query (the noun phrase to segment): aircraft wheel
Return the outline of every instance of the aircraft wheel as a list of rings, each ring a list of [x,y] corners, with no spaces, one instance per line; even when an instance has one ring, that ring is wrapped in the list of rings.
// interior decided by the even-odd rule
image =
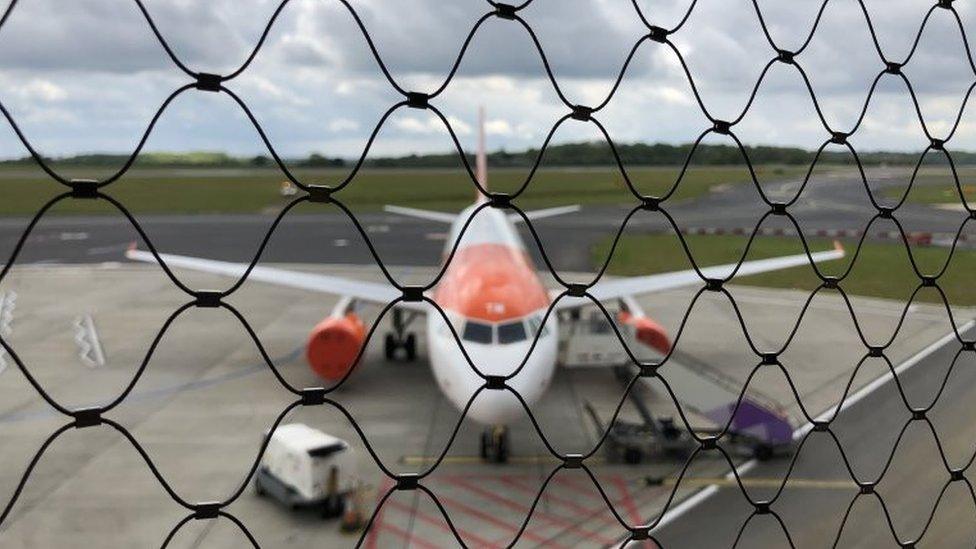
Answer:
[[[503,426],[497,426],[492,429],[492,434],[491,462],[502,464],[508,462],[509,452],[509,435],[507,427]]]
[[[407,361],[412,362],[416,360],[416,338],[415,334],[411,333],[406,335],[406,337],[403,343],[403,347],[405,351]]]
[[[494,459],[495,463],[507,463],[509,455],[507,430],[505,430],[499,437],[496,443],[497,444]]]
[[[340,496],[332,496],[327,499],[322,508],[322,517],[328,519],[337,517],[341,515],[344,507],[344,498]]]
[[[764,444],[757,444],[753,449],[753,454],[756,459],[760,461],[766,461],[772,458],[774,453],[772,447],[768,445]]]
[[[483,431],[480,436],[479,455],[483,460],[487,460],[489,456],[490,438],[491,436],[489,432]]]
[[[384,355],[387,361],[391,361],[395,359],[396,350],[398,346],[393,334],[387,333],[384,339]]]
[[[507,462],[509,453],[508,427],[502,426],[487,427],[482,433],[480,443],[480,456],[487,461],[494,463],[503,463]]]
[[[643,454],[639,448],[634,447],[629,447],[624,450],[624,462],[628,464],[634,465],[642,463]]]

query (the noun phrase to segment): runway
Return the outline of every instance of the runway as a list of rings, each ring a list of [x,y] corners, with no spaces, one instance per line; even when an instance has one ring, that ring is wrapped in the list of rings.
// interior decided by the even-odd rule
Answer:
[[[666,547],[732,547],[741,529],[740,545],[750,547],[822,547],[838,547],[885,548],[916,542],[918,547],[971,547],[976,545],[976,526],[971,519],[976,501],[965,481],[950,483],[950,470],[967,470],[976,449],[976,426],[972,421],[971,404],[976,398],[976,353],[962,353],[950,374],[949,367],[962,346],[953,336],[937,345],[897,377],[908,403],[916,409],[934,408],[927,415],[933,429],[924,421],[914,421],[892,380],[841,412],[831,425],[857,477],[856,482],[847,472],[836,445],[827,433],[811,432],[789,477],[816,481],[812,487],[791,483],[769,507],[784,521],[782,526],[769,515],[750,516],[751,510],[736,482],[726,481],[709,490],[702,500],[686,508],[656,532]],[[771,462],[750,464],[742,479],[753,501],[769,501],[775,495],[787,473],[789,458]],[[857,483],[877,483],[876,494],[861,494]],[[976,330],[970,329],[962,334],[966,340],[973,340]],[[941,395],[939,389],[948,374],[950,380]],[[946,464],[941,460],[940,448],[946,453]],[[850,517],[842,522],[849,509]]]
[[[138,220],[160,251],[238,262],[250,261],[276,216],[266,213],[226,215],[137,215]],[[347,217],[331,207],[319,208],[306,204],[289,213],[276,230],[261,260],[272,263],[374,264],[374,260],[361,235]],[[121,215],[90,217],[63,217],[48,215],[37,225],[18,260],[20,264],[40,262],[87,263],[119,260],[125,247],[140,237]],[[588,206],[576,214],[534,221],[544,248],[556,269],[583,272],[592,270],[591,246],[616,233],[632,205]],[[862,230],[876,213],[860,180],[841,173],[821,176],[810,183],[790,210],[806,235],[813,235],[819,230]],[[356,212],[356,216],[384,264],[408,266],[437,266],[446,237],[444,225],[380,212]],[[766,210],[754,185],[729,185],[696,200],[676,203],[667,208],[680,228],[753,228]],[[896,213],[906,232],[921,231],[955,234],[966,217],[963,212],[950,212],[908,202]],[[626,233],[662,232],[672,228],[662,213],[640,212],[627,224]],[[0,257],[7,257],[30,220],[9,218],[0,220]],[[797,195],[801,182],[796,180],[763,183],[763,189],[771,201],[785,202]],[[900,172],[879,169],[870,172],[874,189],[905,184]],[[768,218],[765,228],[793,228],[783,217]],[[526,230],[522,232],[537,263],[543,258]],[[896,229],[892,221],[880,220],[873,225],[871,232]]]

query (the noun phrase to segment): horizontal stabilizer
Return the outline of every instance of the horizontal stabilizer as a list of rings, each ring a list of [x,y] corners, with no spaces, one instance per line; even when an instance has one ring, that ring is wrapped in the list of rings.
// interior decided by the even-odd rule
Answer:
[[[525,216],[530,220],[534,220],[577,212],[581,209],[580,205],[573,205],[569,206],[563,206],[529,211],[525,212]],[[509,219],[514,223],[524,222],[524,218],[518,214],[510,214]]]
[[[384,205],[384,211],[391,213],[432,221],[450,224],[454,222],[458,215],[452,213],[435,211],[391,205]]]

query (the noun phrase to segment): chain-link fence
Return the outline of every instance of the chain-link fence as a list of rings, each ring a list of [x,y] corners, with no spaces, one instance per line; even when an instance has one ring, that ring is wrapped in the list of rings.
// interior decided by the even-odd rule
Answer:
[[[710,292],[726,297],[757,360],[735,404],[739,407],[753,377],[763,368],[782,372],[810,427],[803,436],[787,471],[792,471],[807,439],[815,433],[829,434],[844,459],[852,487],[859,489],[847,512],[859,498],[877,498],[884,510],[894,543],[909,548],[925,536],[925,528],[916,539],[900,539],[882,497],[874,490],[881,478],[859,478],[846,457],[844,446],[832,429],[833,416],[820,420],[806,406],[781,358],[793,336],[777,349],[762,349],[754,340],[732,295],[725,287],[738,270],[719,280],[705,277],[669,209],[697,148],[708,135],[726,135],[739,147],[757,193],[768,209],[757,222],[738,265],[743,262],[762,225],[769,218],[783,218],[793,227],[808,256],[812,255],[807,240],[791,210],[810,181],[820,155],[830,145],[846,147],[855,162],[867,196],[876,212],[864,229],[851,263],[840,276],[826,276],[810,257],[810,266],[821,282],[805,302],[791,333],[795,334],[815,294],[832,291],[842,296],[864,346],[863,357],[854,368],[836,410],[847,399],[859,367],[871,358],[882,359],[898,383],[895,367],[885,353],[898,334],[898,329],[884,345],[872,345],[862,331],[843,284],[857,260],[866,235],[876,222],[890,221],[897,227],[919,283],[900,317],[903,322],[916,295],[926,287],[938,292],[953,325],[959,348],[942,384],[944,388],[959,356],[976,352],[976,342],[964,339],[940,282],[947,270],[959,238],[976,212],[967,205],[949,146],[962,118],[962,110],[948,133],[936,136],[925,124],[914,88],[902,69],[911,62],[926,24],[938,9],[951,13],[965,41],[966,32],[952,0],[940,0],[929,8],[906,59],[890,60],[880,45],[867,8],[858,2],[877,51],[878,70],[856,123],[850,128],[832,128],[824,115],[803,65],[803,53],[813,38],[829,0],[824,0],[801,48],[791,51],[780,47],[770,33],[760,5],[754,0],[755,15],[769,44],[770,57],[739,116],[725,121],[713,117],[695,86],[695,80],[672,36],[681,32],[698,1],[692,1],[680,21],[669,29],[655,24],[653,16],[633,0],[633,16],[641,20],[648,31],[633,44],[604,100],[591,106],[571,103],[551,68],[543,46],[523,11],[533,0],[514,5],[488,0],[489,11],[475,21],[442,83],[432,90],[416,91],[403,88],[388,69],[370,34],[381,29],[368,29],[351,3],[340,0],[372,53],[378,70],[403,98],[386,110],[369,136],[353,169],[339,184],[326,186],[301,180],[285,163],[247,104],[232,89],[233,81],[248,69],[289,0],[283,0],[272,15],[254,49],[239,68],[225,75],[194,71],[173,51],[141,0],[134,0],[150,29],[174,64],[191,79],[164,100],[121,169],[103,180],[81,180],[65,177],[36,150],[2,102],[0,110],[36,163],[66,189],[36,211],[0,272],[0,282],[8,276],[36,224],[56,205],[65,201],[102,201],[112,205],[130,222],[173,284],[190,298],[172,313],[159,330],[131,381],[108,405],[74,410],[56,401],[35,378],[30,367],[0,332],[3,350],[45,402],[68,421],[49,435],[29,462],[0,515],[0,528],[10,515],[41,457],[66,431],[101,426],[116,430],[134,447],[166,493],[188,512],[161,542],[165,547],[188,522],[222,517],[236,524],[256,547],[260,537],[226,509],[240,497],[251,480],[273,432],[289,412],[303,406],[332,406],[347,419],[378,466],[393,484],[379,499],[373,518],[395,491],[422,491],[436,504],[459,544],[465,543],[447,510],[424,482],[446,457],[469,408],[483,391],[508,391],[521,402],[531,423],[557,464],[547,476],[510,544],[518,543],[552,478],[563,469],[583,470],[618,522],[623,542],[655,539],[655,530],[665,513],[676,506],[676,496],[689,467],[701,453],[719,453],[732,469],[745,500],[754,509],[739,531],[756,515],[770,515],[777,520],[791,546],[789,531],[777,511],[777,502],[789,478],[789,472],[770,499],[752,500],[726,447],[731,421],[711,436],[697,434],[668,382],[668,355],[658,362],[642,362],[631,350],[606,307],[588,293],[608,268],[614,249],[630,219],[641,211],[664,218],[680,240],[685,255],[702,279],[681,323],[682,329],[698,297]],[[412,474],[396,474],[383,462],[352,414],[332,396],[357,370],[351,369],[332,387],[295,387],[283,377],[245,316],[225,300],[246,281],[280,222],[294,207],[305,202],[337,207],[359,232],[384,276],[403,295],[386,305],[368,330],[366,342],[371,340],[383,318],[403,302],[426,302],[434,315],[448,316],[425,292],[434,288],[457,252],[457,241],[438,275],[424,287],[399,285],[378,255],[368,233],[343,201],[343,190],[354,184],[377,134],[394,112],[403,109],[424,109],[438,118],[456,147],[458,159],[475,187],[485,198],[464,227],[484,208],[506,209],[521,217],[540,251],[546,268],[564,289],[547,310],[547,319],[558,301],[568,297],[587,298],[610,320],[617,337],[638,370],[627,386],[628,393],[641,378],[659,380],[673,400],[685,429],[698,443],[681,470],[661,513],[643,523],[631,523],[614,505],[591,468],[590,462],[607,438],[609,427],[587,453],[562,455],[550,443],[526,401],[508,384],[525,366],[532,351],[506,376],[485,375],[471,360],[451,322],[445,322],[469,365],[485,382],[470,398],[447,443],[427,468]],[[176,97],[195,92],[227,94],[250,120],[281,172],[304,192],[283,208],[264,236],[246,272],[226,291],[200,291],[186,285],[167,265],[134,215],[108,191],[133,165],[156,124]],[[172,487],[128,427],[111,419],[112,411],[130,395],[146,371],[157,345],[174,321],[190,309],[223,307],[237,318],[283,389],[295,397],[277,416],[249,470],[237,489],[223,501],[189,502]],[[525,181],[512,193],[490,193],[478,180],[447,117],[437,107],[437,99],[450,86],[474,36],[491,21],[518,26],[530,37],[553,89],[566,108],[566,114],[554,122]],[[569,283],[556,271],[532,223],[519,205],[519,199],[532,182],[553,134],[568,120],[589,122],[602,134],[633,197],[633,206],[619,227],[610,254],[591,283]],[[695,139],[692,151],[670,189],[659,196],[644,196],[633,183],[599,114],[611,103],[634,57],[649,47],[666,48],[679,60],[697,103],[710,125]],[[784,203],[771,200],[760,185],[745,147],[736,135],[736,127],[751,108],[766,74],[776,63],[789,66],[802,77],[826,136],[794,197]],[[901,79],[911,95],[929,146],[920,156],[904,196],[892,206],[877,200],[850,137],[858,132],[879,82],[884,78]],[[937,272],[922,272],[898,216],[926,155],[934,151],[945,158],[968,216],[958,229],[946,262]],[[952,468],[940,443],[941,463],[925,463],[925,467],[945,467],[945,490],[951,483],[963,483],[976,503],[976,493],[967,474],[973,459],[960,468]],[[928,415],[938,399],[913,407],[899,382],[898,389],[912,422],[923,422],[935,432]],[[847,515],[836,533],[824,532],[825,545],[840,540]],[[19,2],[12,0],[0,19],[0,32]],[[976,69],[967,43],[966,55],[976,88]],[[613,414],[616,419],[627,396],[623,394]],[[372,523],[372,518],[358,541],[362,544]],[[926,524],[930,524],[939,504],[937,500]],[[533,349],[540,336],[541,329],[534,334]],[[898,448],[897,443],[888,459],[889,465]],[[681,340],[681,328],[673,339]]]

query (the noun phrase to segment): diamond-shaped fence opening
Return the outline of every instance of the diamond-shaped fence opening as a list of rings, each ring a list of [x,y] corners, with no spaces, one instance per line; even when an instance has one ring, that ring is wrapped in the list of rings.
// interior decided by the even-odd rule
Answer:
[[[423,109],[442,122],[473,187],[486,198],[478,210],[495,207],[523,217],[536,245],[539,246],[545,266],[566,291],[560,299],[589,298],[612,323],[611,313],[599,304],[589,291],[602,276],[602,269],[594,282],[568,283],[556,272],[529,218],[526,218],[518,199],[532,184],[535,171],[530,171],[523,183],[508,194],[490,194],[475,177],[475,168],[465,154],[448,118],[440,111],[437,98],[449,87],[466,52],[466,43],[487,24],[517,25],[530,39],[531,48],[524,53],[540,57],[544,71],[565,111],[548,134],[550,138],[557,129],[569,120],[591,124],[605,140],[632,197],[633,212],[649,211],[665,219],[702,279],[694,299],[705,293],[727,299],[733,313],[730,315],[741,330],[754,357],[749,380],[762,368],[777,368],[797,403],[797,414],[813,423],[813,427],[800,433],[800,453],[808,436],[828,437],[843,457],[844,447],[833,433],[836,413],[815,418],[791,381],[791,370],[779,362],[792,340],[789,338],[781,349],[766,349],[758,334],[751,332],[736,306],[736,299],[725,287],[736,272],[720,277],[702,269],[685,241],[684,231],[669,213],[674,206],[674,189],[660,196],[644,196],[629,178],[612,136],[600,121],[602,109],[614,101],[618,85],[600,102],[589,105],[575,104],[566,94],[550,66],[543,42],[536,36],[532,26],[532,16],[524,10],[530,4],[539,4],[538,9],[553,9],[555,17],[572,15],[559,13],[555,5],[527,0],[515,5],[487,0],[488,9],[483,17],[473,22],[468,39],[457,53],[455,64],[446,73],[437,87],[425,90],[406,90],[389,70],[370,36],[385,29],[370,29],[350,2],[340,1],[372,53],[378,70],[390,86],[403,97],[380,118],[358,161],[346,179],[331,187],[311,184],[287,167],[245,101],[234,92],[235,78],[244,73],[258,55],[279,14],[290,1],[283,0],[251,53],[236,70],[226,74],[199,72],[181,61],[141,0],[135,1],[147,23],[146,31],[153,34],[171,60],[188,77],[158,108],[123,166],[110,176],[99,180],[71,179],[59,171],[35,148],[14,117],[1,102],[0,110],[26,149],[46,175],[63,186],[63,193],[54,197],[36,213],[0,269],[0,282],[8,276],[38,220],[61,201],[105,201],[124,215],[175,286],[186,294],[185,303],[173,312],[172,320],[190,308],[222,308],[237,318],[284,392],[294,398],[273,421],[239,488],[218,502],[185,501],[158,470],[152,457],[126,426],[113,420],[113,410],[129,396],[151,363],[148,358],[135,373],[127,389],[111,402],[91,408],[70,409],[53,397],[31,374],[31,364],[5,339],[9,335],[9,321],[0,320],[0,369],[16,367],[52,410],[64,417],[64,425],[49,435],[28,464],[8,501],[0,501],[0,528],[10,515],[38,462],[62,434],[72,429],[113,429],[136,450],[163,489],[187,514],[161,542],[165,545],[193,520],[226,519],[238,528],[246,539],[256,546],[261,536],[236,517],[231,506],[242,495],[274,430],[293,408],[327,406],[343,417],[360,436],[367,452],[389,480],[381,485],[376,508],[359,540],[360,545],[371,535],[371,527],[378,523],[387,503],[394,509],[403,505],[402,493],[420,493],[433,520],[443,520],[447,526],[445,535],[453,536],[460,544],[476,543],[480,538],[460,529],[449,511],[457,505],[442,505],[427,479],[451,449],[468,408],[465,408],[443,448],[434,449],[434,460],[424,464],[415,473],[397,473],[380,460],[352,414],[333,395],[354,372],[327,389],[291,385],[268,356],[248,319],[227,300],[239,289],[252,270],[243,272],[236,283],[221,291],[195,289],[182,282],[158,253],[138,218],[112,196],[112,185],[132,167],[158,120],[165,116],[168,106],[182,93],[225,93],[240,109],[266,146],[272,159],[288,180],[300,189],[292,203],[326,204],[345,212],[394,291],[378,319],[366,329],[366,342],[374,338],[378,323],[400,305],[426,302],[432,314],[445,315],[445,311],[425,294],[440,277],[437,276],[427,286],[401,286],[385,267],[372,245],[371,237],[344,203],[343,188],[356,184],[356,177],[377,133],[395,110]],[[605,431],[596,446],[582,454],[561,454],[547,441],[548,434],[533,417],[533,412],[515,389],[512,380],[525,363],[513,365],[512,373],[503,377],[482,372],[466,353],[467,365],[486,382],[471,398],[469,407],[486,391],[507,391],[520,401],[550,457],[551,473],[539,488],[530,487],[531,503],[524,508],[524,523],[506,525],[511,531],[491,544],[513,544],[526,537],[540,541],[534,529],[526,527],[538,513],[543,520],[553,520],[538,508],[541,497],[571,469],[573,481],[586,483],[587,478],[603,501],[586,508],[598,513],[604,509],[619,524],[619,537],[611,542],[625,546],[629,541],[656,540],[655,530],[665,513],[679,504],[675,498],[685,474],[697,459],[707,455],[726,461],[734,469],[734,462],[726,448],[732,436],[730,423],[704,435],[695,431],[671,387],[667,365],[671,353],[660,364],[641,364],[619,333],[616,335],[637,368],[630,370],[630,389],[640,377],[653,378],[671,398],[677,411],[676,425],[695,437],[695,444],[659,516],[647,517],[632,513],[616,497],[613,487],[603,487],[600,477],[590,470],[595,454],[606,440]],[[857,312],[847,297],[844,283],[851,270],[827,275],[817,264],[806,235],[794,214],[794,207],[802,203],[803,186],[785,200],[769,197],[757,177],[748,151],[736,133],[741,122],[748,114],[768,71],[762,72],[740,114],[730,119],[715,118],[696,88],[694,75],[673,40],[678,36],[694,41],[694,36],[683,36],[684,25],[700,3],[690,2],[684,17],[668,29],[655,23],[653,10],[634,0],[634,16],[646,26],[646,34],[637,40],[615,79],[619,85],[633,57],[651,46],[668,49],[681,68],[705,119],[698,142],[709,135],[723,136],[741,151],[746,172],[756,190],[756,200],[766,214],[744,233],[750,244],[759,236],[764,219],[773,215],[788,227],[802,245],[809,260],[809,268],[821,284],[815,293],[826,290],[840,295],[864,347],[864,356],[886,362],[893,372],[895,367],[888,356],[891,341],[868,341],[857,327]],[[854,125],[843,127],[828,125],[810,75],[806,74],[803,51],[818,32],[819,15],[800,47],[794,50],[784,49],[769,31],[762,7],[754,1],[754,14],[769,46],[767,58],[759,65],[768,68],[778,63],[794,70],[808,92],[819,124],[823,126],[822,147],[849,151],[851,160],[863,174],[864,169],[854,144],[862,121],[875,97],[873,86],[860,107],[860,117]],[[879,478],[861,478],[847,462],[851,488],[857,492],[850,507],[862,500],[877,499],[887,519],[893,543],[911,547],[924,538],[925,528],[911,532],[894,528],[884,497],[903,497],[895,491],[876,489],[876,485],[884,486],[885,468]],[[739,527],[740,536],[762,518],[774,518],[782,528],[781,539],[792,545],[788,524],[779,517],[776,501],[788,481],[787,474],[769,499],[752,499],[744,481],[736,473],[730,480],[742,490],[741,504],[748,516]],[[878,199],[865,181],[866,196],[877,212],[860,234],[861,239],[851,254],[855,265],[866,233],[874,222],[884,221],[895,228],[890,229],[894,239],[904,245],[911,261],[913,239],[899,222],[903,204]],[[863,75],[867,79],[902,78],[917,110],[921,109],[904,66],[911,66],[914,51],[906,59],[889,59],[879,44],[869,11],[860,2],[866,30],[871,35],[877,59],[876,73]],[[968,473],[973,460],[948,464],[935,428],[931,438],[933,456],[942,458],[925,464],[924,467],[943,468],[946,484],[964,483],[973,495]],[[959,175],[953,162],[953,134],[935,134],[922,124],[929,151],[944,155],[954,186],[963,194]],[[938,405],[938,398],[930,403],[902,402],[910,425],[932,426],[928,411]],[[954,21],[963,37],[967,34],[952,0],[941,0],[931,5],[929,11]],[[916,271],[920,287],[940,291],[940,273]],[[973,352],[973,343],[964,339],[962,325],[953,319],[955,337],[968,357]],[[823,532],[824,542],[845,540],[846,517],[836,532]],[[12,0],[0,18],[0,32],[19,2]],[[791,332],[800,326],[811,302],[802,304]],[[890,462],[902,447],[876,448]],[[279,221],[291,207],[284,208],[262,241],[267,243]],[[970,51],[957,52],[976,75]],[[845,390],[836,404],[836,412],[855,391]],[[749,382],[740,387],[736,406],[742,406]],[[917,30],[916,45],[931,17],[925,17]],[[951,302],[942,294],[942,301],[951,320]],[[263,243],[249,264],[259,264]],[[455,331],[452,339],[463,351],[464,343]],[[471,480],[450,477],[447,480],[460,485]],[[694,308],[694,301],[687,306],[682,324]],[[944,385],[951,385],[953,377],[944,373]],[[541,158],[549,143],[548,137],[539,150]],[[930,511],[934,517],[941,502],[941,497]],[[952,241],[950,256],[964,229]],[[972,218],[976,216],[963,201],[964,210]],[[622,391],[618,412],[628,391]],[[681,329],[675,335],[675,344],[680,343]],[[444,270],[455,256],[449,253]],[[741,257],[738,261],[740,267],[747,257]],[[824,0],[821,11],[831,2]],[[851,365],[851,379],[856,365]]]

